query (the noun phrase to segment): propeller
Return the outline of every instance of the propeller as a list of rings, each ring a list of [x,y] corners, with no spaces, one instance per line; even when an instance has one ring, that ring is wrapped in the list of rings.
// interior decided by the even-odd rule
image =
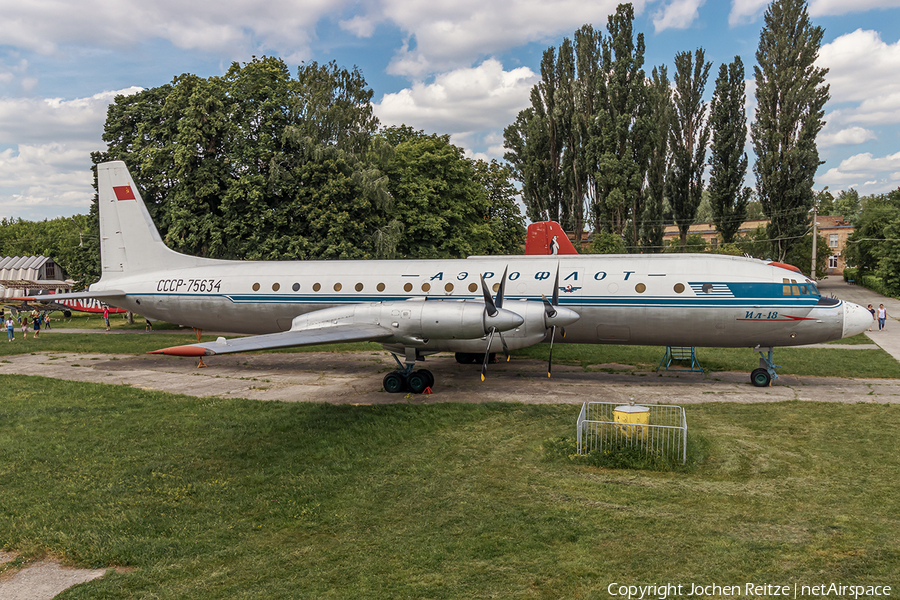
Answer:
[[[545,312],[545,323],[550,319],[556,317],[558,313],[557,308],[559,304],[559,264],[558,262],[552,297],[552,301],[549,301],[542,293],[542,300],[544,304]],[[548,378],[551,378],[552,364],[552,356],[553,344],[557,327],[556,325],[550,325],[550,348],[548,362]],[[561,327],[563,337],[565,337],[565,329]]]
[[[508,265],[504,271],[497,293],[496,298],[492,298],[490,292],[484,279],[483,275],[480,275],[481,285],[488,317],[493,317],[497,315],[503,304],[508,267]],[[499,334],[505,355],[508,362],[510,357],[507,344],[501,332],[496,327],[491,326],[488,337],[488,342],[484,356],[481,374],[481,380],[484,381],[492,343],[493,336],[495,332]]]

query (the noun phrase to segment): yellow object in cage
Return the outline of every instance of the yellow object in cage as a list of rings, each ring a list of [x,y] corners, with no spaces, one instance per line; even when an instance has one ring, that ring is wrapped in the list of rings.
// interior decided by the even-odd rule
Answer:
[[[649,422],[650,409],[648,407],[631,405],[624,405],[615,408],[613,412],[616,426],[620,433],[630,439],[635,439],[646,440],[647,438],[649,427],[645,427]]]

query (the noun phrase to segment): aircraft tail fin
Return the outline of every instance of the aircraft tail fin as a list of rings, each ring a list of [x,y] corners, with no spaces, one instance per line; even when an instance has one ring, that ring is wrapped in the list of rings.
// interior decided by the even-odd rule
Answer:
[[[132,272],[142,272],[200,265],[206,259],[184,255],[167,248],[149,214],[138,190],[124,162],[120,160],[97,164],[101,253],[101,273],[103,279],[114,279]]]
[[[527,229],[525,255],[573,255],[578,253],[559,224],[554,221],[547,221],[530,224]]]

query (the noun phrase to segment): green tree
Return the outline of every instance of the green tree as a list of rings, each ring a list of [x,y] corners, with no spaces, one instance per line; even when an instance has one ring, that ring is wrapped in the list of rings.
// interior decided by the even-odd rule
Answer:
[[[805,0],[775,0],[767,9],[756,56],[758,65],[754,67],[757,104],[756,117],[751,127],[751,137],[757,158],[754,168],[760,201],[770,220],[768,231],[773,242],[777,259],[783,261],[792,247],[807,232],[813,200],[812,180],[820,163],[815,140],[823,125],[824,106],[829,97],[829,87],[825,82],[826,69],[815,66],[824,30],[810,24]]]
[[[621,235],[614,234],[609,232],[599,231],[594,233],[593,238],[588,250],[589,254],[622,254],[626,253],[625,243]]]
[[[561,179],[564,136],[559,130],[565,125],[560,122],[556,99],[560,93],[559,88],[558,64],[555,48],[551,47],[544,51],[541,63],[541,81],[531,89],[531,106],[518,114],[516,122],[506,128],[504,132],[505,145],[508,150],[504,157],[511,165],[518,180],[522,182],[522,196],[528,217],[534,221],[551,220],[560,221],[560,217],[566,215],[562,205],[563,192]]]
[[[858,268],[861,273],[876,273],[879,269],[879,262],[889,254],[900,250],[900,243],[886,229],[888,225],[900,219],[900,187],[888,194],[873,196],[865,198],[864,206],[856,222],[854,232],[849,236],[843,255],[847,264]]]
[[[849,222],[855,222],[861,210],[861,201],[857,190],[851,188],[850,190],[842,191],[834,201],[833,206],[833,210],[834,214],[839,215],[845,220]]]
[[[731,244],[742,224],[746,219],[751,190],[743,185],[748,163],[747,155],[744,151],[747,131],[745,108],[744,66],[738,55],[731,64],[721,64],[710,111],[710,124],[712,132],[709,191],[713,222],[724,243]]]
[[[489,163],[478,159],[474,164],[476,179],[487,196],[487,212],[483,217],[490,222],[490,228],[493,240],[489,253],[494,254],[522,254],[526,231],[523,217],[516,202],[517,191],[512,182],[512,172],[510,168],[493,160]]]
[[[108,150],[93,155],[94,161],[124,160],[130,169],[167,244],[175,250],[210,257],[236,259],[384,258],[399,256],[462,256],[518,246],[513,240],[522,225],[520,216],[509,205],[508,171],[488,166],[485,181],[478,181],[473,163],[446,139],[401,127],[379,133],[371,102],[372,93],[358,69],[341,69],[334,63],[301,65],[294,79],[282,61],[265,57],[232,66],[223,77],[201,78],[186,74],[175,78],[172,83],[127,97],[118,97],[109,110],[104,135]]]
[[[666,252],[675,253],[702,253],[710,250],[710,244],[705,240],[701,234],[692,234],[686,237],[686,243],[679,239],[673,239],[667,242]]]
[[[834,197],[828,189],[827,185],[822,191],[814,193],[816,203],[818,204],[818,214],[824,216],[834,215]]]
[[[812,245],[812,233],[810,232],[802,238],[798,243],[793,245],[790,252],[785,258],[785,263],[798,267],[808,278],[810,274]],[[828,245],[828,240],[821,235],[817,235],[816,279],[819,280],[827,276],[827,263],[829,258],[832,254],[832,250]]]
[[[636,40],[633,30],[634,10],[631,4],[619,4],[615,13],[609,17],[607,27],[608,35],[602,42],[601,72],[604,76],[598,78],[597,112],[592,131],[591,147],[597,172],[596,183],[595,204],[592,208],[595,229],[620,234],[624,231],[630,215],[639,220],[643,210],[643,190],[652,140],[653,130],[650,120],[645,77],[643,69],[645,46],[643,33],[637,33]],[[636,234],[634,228],[631,236],[633,249],[638,251]]]
[[[705,52],[700,47],[693,55],[689,52],[679,52],[675,58],[676,69],[673,94],[674,114],[671,141],[671,163],[667,178],[667,193],[679,231],[682,247],[687,244],[688,230],[693,223],[701,200],[704,184],[703,179],[706,151],[710,133],[710,128],[706,118],[707,105],[702,99],[711,64],[705,61]]]
[[[666,174],[669,167],[669,142],[673,112],[671,91],[665,65],[653,68],[648,93],[650,122],[653,126],[648,163],[642,231],[642,246],[645,252],[659,252],[663,251],[663,239],[665,227],[664,215]]]
[[[394,199],[394,213],[401,222],[403,234],[396,251],[402,257],[436,258],[463,257],[475,254],[488,254],[495,250],[491,226],[489,201],[484,186],[479,183],[475,167],[463,155],[463,150],[449,143],[449,136],[419,134],[399,142],[394,149],[393,157],[386,166],[386,173],[389,179],[388,187]]]

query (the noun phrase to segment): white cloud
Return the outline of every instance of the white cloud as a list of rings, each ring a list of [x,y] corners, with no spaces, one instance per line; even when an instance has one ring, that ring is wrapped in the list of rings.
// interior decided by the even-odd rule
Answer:
[[[126,95],[139,92],[142,88],[133,87],[122,90],[102,92],[87,98],[80,98],[72,100],[29,98],[0,98],[0,144],[28,144],[74,140],[95,140],[99,145],[102,133],[108,106],[118,94]]]
[[[656,34],[667,29],[687,29],[699,16],[699,7],[705,4],[705,0],[672,0],[669,4],[657,11],[654,15],[653,22]]]
[[[859,29],[836,38],[833,42],[823,45],[819,52],[818,65],[829,69],[826,79],[829,84],[832,97],[836,102],[857,102],[874,97],[900,92],[900,80],[895,76],[900,69],[900,41],[890,44],[885,43],[877,31]]]
[[[614,13],[619,0],[596,0],[592,2],[577,0],[559,0],[555,2],[540,0],[510,0],[506,2],[485,2],[481,0],[381,0],[378,10],[371,12],[369,19],[392,22],[409,34],[408,43],[400,49],[389,67],[389,73],[418,80],[429,74],[468,65],[482,56],[495,54],[530,42],[553,40],[561,35],[570,35],[584,23],[594,23],[597,28],[605,26],[608,15]],[[634,3],[636,13],[640,13],[648,1],[639,0]]]
[[[741,24],[751,23],[757,20],[764,12],[771,0],[732,0],[732,8],[729,17],[729,26],[734,27]]]
[[[104,0],[83,0],[79,2],[61,2],[57,0],[30,0],[24,3],[13,0],[0,0],[0,37],[5,45],[32,50],[42,54],[52,54],[65,44],[81,44],[128,49],[149,38],[167,39],[178,48],[220,53],[226,56],[245,56],[248,50],[272,50],[285,55],[295,54],[309,55],[309,42],[315,34],[315,25],[325,15],[340,12],[350,0],[271,0],[265,2],[247,2],[243,0],[219,0],[215,5],[205,2],[182,2],[174,0],[120,0],[112,4]]]
[[[809,14],[813,17],[835,15],[842,15],[855,12],[862,12],[874,9],[898,8],[897,0],[812,0],[809,4]]]
[[[842,161],[838,167],[830,169],[822,175],[816,178],[817,185],[828,185],[835,189],[842,189],[855,188],[862,194],[885,193],[896,188],[900,180],[900,152],[875,159],[871,153],[866,152],[854,155]]]
[[[505,72],[499,61],[490,58],[476,67],[459,69],[439,75],[431,84],[417,83],[399,92],[385,95],[374,108],[378,117],[386,126],[403,124],[428,131],[447,132],[458,136],[473,132],[500,128],[514,120],[517,112],[529,104],[529,91],[539,80],[539,76],[526,66]]]
[[[900,69],[900,41],[890,44],[884,42],[877,31],[859,29],[841,36],[821,48],[817,64],[829,69],[826,80],[830,87],[832,102],[857,105],[842,108],[833,112],[828,120],[846,124],[853,123],[875,125],[900,122],[900,80],[895,76]]]
[[[859,127],[851,127],[835,131],[831,131],[827,124],[817,138],[817,145],[821,148],[837,145],[856,145],[861,144],[867,141],[877,139],[877,135],[873,131]]]
[[[38,145],[19,145],[17,154],[11,150],[0,151],[0,216],[15,216],[34,220],[58,216],[66,216],[87,210],[93,195],[90,152],[98,149],[98,145],[93,143],[53,143]]]
[[[0,216],[14,216],[32,219],[39,219],[82,212],[87,208],[93,195],[90,153],[106,148],[101,138],[108,106],[117,95],[136,93],[142,89],[133,87],[123,90],[103,92],[90,97],[71,100],[30,98],[0,98],[0,146],[12,146],[0,152]]]

